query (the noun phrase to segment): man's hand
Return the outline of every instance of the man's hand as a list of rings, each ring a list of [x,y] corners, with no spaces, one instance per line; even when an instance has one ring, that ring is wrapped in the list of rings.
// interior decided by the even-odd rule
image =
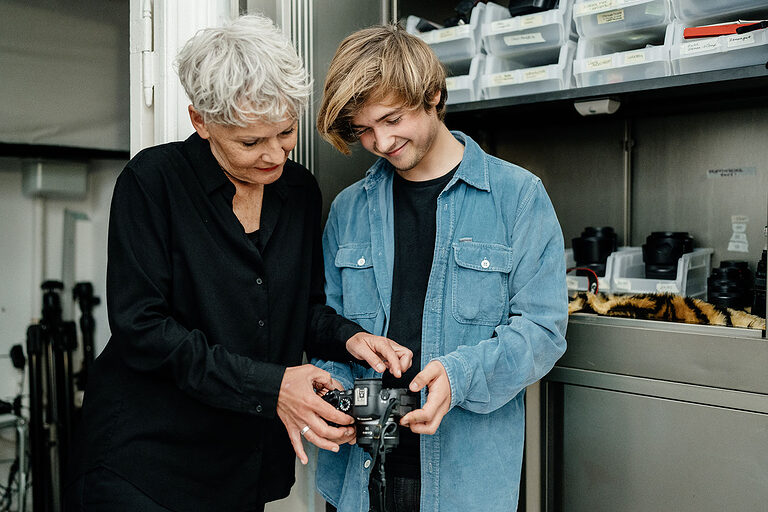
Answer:
[[[424,386],[428,387],[427,397],[423,408],[414,410],[408,413],[401,419],[400,424],[410,428],[413,433],[433,435],[437,430],[445,414],[449,411],[451,402],[451,394],[450,383],[444,367],[439,361],[433,360],[419,373],[415,376],[409,387],[412,392],[419,392]]]
[[[346,341],[346,349],[355,358],[366,361],[372,368],[382,374],[387,368],[398,379],[411,365],[413,354],[411,350],[385,337],[377,336],[364,332],[359,332]]]
[[[353,441],[355,437],[354,419],[336,409],[320,397],[316,392],[324,390],[342,389],[341,385],[331,377],[329,373],[312,365],[307,364],[300,366],[287,368],[282,379],[277,405],[277,414],[286,427],[291,442],[296,454],[303,464],[307,464],[308,460],[301,439],[302,435],[307,440],[320,448],[337,452],[340,444]],[[341,425],[341,427],[332,427],[325,422],[328,421]]]

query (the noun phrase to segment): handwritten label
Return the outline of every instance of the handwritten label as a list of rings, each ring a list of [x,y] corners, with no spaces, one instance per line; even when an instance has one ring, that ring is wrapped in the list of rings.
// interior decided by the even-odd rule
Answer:
[[[744,46],[750,46],[755,44],[754,34],[750,33],[748,34],[740,34],[728,36],[727,41],[727,48],[734,48]]]
[[[681,44],[680,49],[680,55],[690,55],[712,51],[716,49],[719,45],[717,38],[710,38]]]
[[[628,279],[622,278],[617,278],[615,279],[614,280],[614,286],[617,291],[619,290],[624,291],[631,291],[632,288],[631,283]]]
[[[526,69],[523,73],[522,82],[527,82],[538,81],[543,80],[548,78],[547,67],[540,67],[536,68],[532,68]]]
[[[566,276],[566,280],[567,288],[570,290],[576,290],[580,287],[579,286],[577,278],[573,277]]]
[[[447,79],[446,77],[446,89],[449,91],[454,90],[458,88],[458,82],[456,78],[452,77],[448,77]]]
[[[470,25],[461,25],[463,26],[452,27],[444,29],[434,30],[429,32],[418,34],[418,36],[428,44],[432,44],[454,40],[471,35],[473,27]]]
[[[644,50],[637,50],[639,51],[628,52],[623,55],[623,62],[625,66],[632,65],[641,64],[646,61],[646,56]]]
[[[593,0],[577,4],[574,7],[574,16],[578,17],[597,13],[603,11],[615,8],[618,4],[617,0]]]
[[[624,9],[615,10],[597,15],[597,24],[604,24],[622,21],[625,19],[624,13]]]
[[[590,58],[586,60],[586,68],[590,71],[594,71],[609,68],[612,66],[612,56],[602,56],[598,57]]]
[[[504,32],[515,29],[515,25],[514,18],[509,19],[501,20],[490,23],[490,34],[497,34],[501,32]]]
[[[541,43],[545,42],[545,41],[541,33],[537,32],[533,33],[523,34],[511,36],[505,36],[504,41],[507,46],[514,46]]]
[[[533,28],[538,27],[544,25],[544,19],[543,15],[539,14],[537,15],[530,15],[524,16],[520,18],[520,24],[521,28]]]
[[[675,282],[657,282],[656,285],[656,291],[662,293],[668,293],[679,294],[680,290]]]
[[[517,83],[516,74],[510,70],[509,72],[504,72],[491,75],[490,81],[493,86],[501,86],[513,84]]]

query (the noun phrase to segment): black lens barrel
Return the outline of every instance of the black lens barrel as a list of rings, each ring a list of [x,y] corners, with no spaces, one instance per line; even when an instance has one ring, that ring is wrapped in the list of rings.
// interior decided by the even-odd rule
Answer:
[[[674,280],[677,276],[677,270],[678,260],[686,253],[693,252],[693,238],[686,232],[652,232],[646,239],[646,243],[642,245],[643,259],[645,263],[646,278],[655,279]]]
[[[605,276],[607,259],[609,255],[617,249],[617,235],[612,227],[607,226],[605,227],[586,227],[578,238],[572,238],[572,247],[575,261],[577,266],[591,269],[599,276]],[[586,271],[578,270],[576,275],[589,275]]]

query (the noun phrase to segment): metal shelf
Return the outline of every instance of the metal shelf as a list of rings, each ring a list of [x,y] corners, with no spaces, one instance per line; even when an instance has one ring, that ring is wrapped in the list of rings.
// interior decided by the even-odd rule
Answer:
[[[746,67],[711,71],[598,86],[480,101],[449,105],[447,111],[450,123],[463,123],[475,118],[479,120],[487,117],[490,113],[497,114],[522,113],[532,111],[539,114],[555,111],[560,115],[565,110],[577,117],[573,102],[608,97],[620,100],[619,115],[658,112],[666,113],[702,109],[709,105],[719,108],[730,106],[768,105],[768,69],[762,65]]]

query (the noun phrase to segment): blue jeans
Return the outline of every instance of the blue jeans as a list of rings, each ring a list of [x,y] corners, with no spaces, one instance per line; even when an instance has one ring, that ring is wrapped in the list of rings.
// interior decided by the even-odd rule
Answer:
[[[394,476],[387,477],[386,490],[386,512],[418,512],[420,505],[420,480],[410,478]],[[326,504],[326,512],[336,512],[336,508],[330,504]],[[376,505],[372,500],[371,512],[385,512],[378,509]]]

